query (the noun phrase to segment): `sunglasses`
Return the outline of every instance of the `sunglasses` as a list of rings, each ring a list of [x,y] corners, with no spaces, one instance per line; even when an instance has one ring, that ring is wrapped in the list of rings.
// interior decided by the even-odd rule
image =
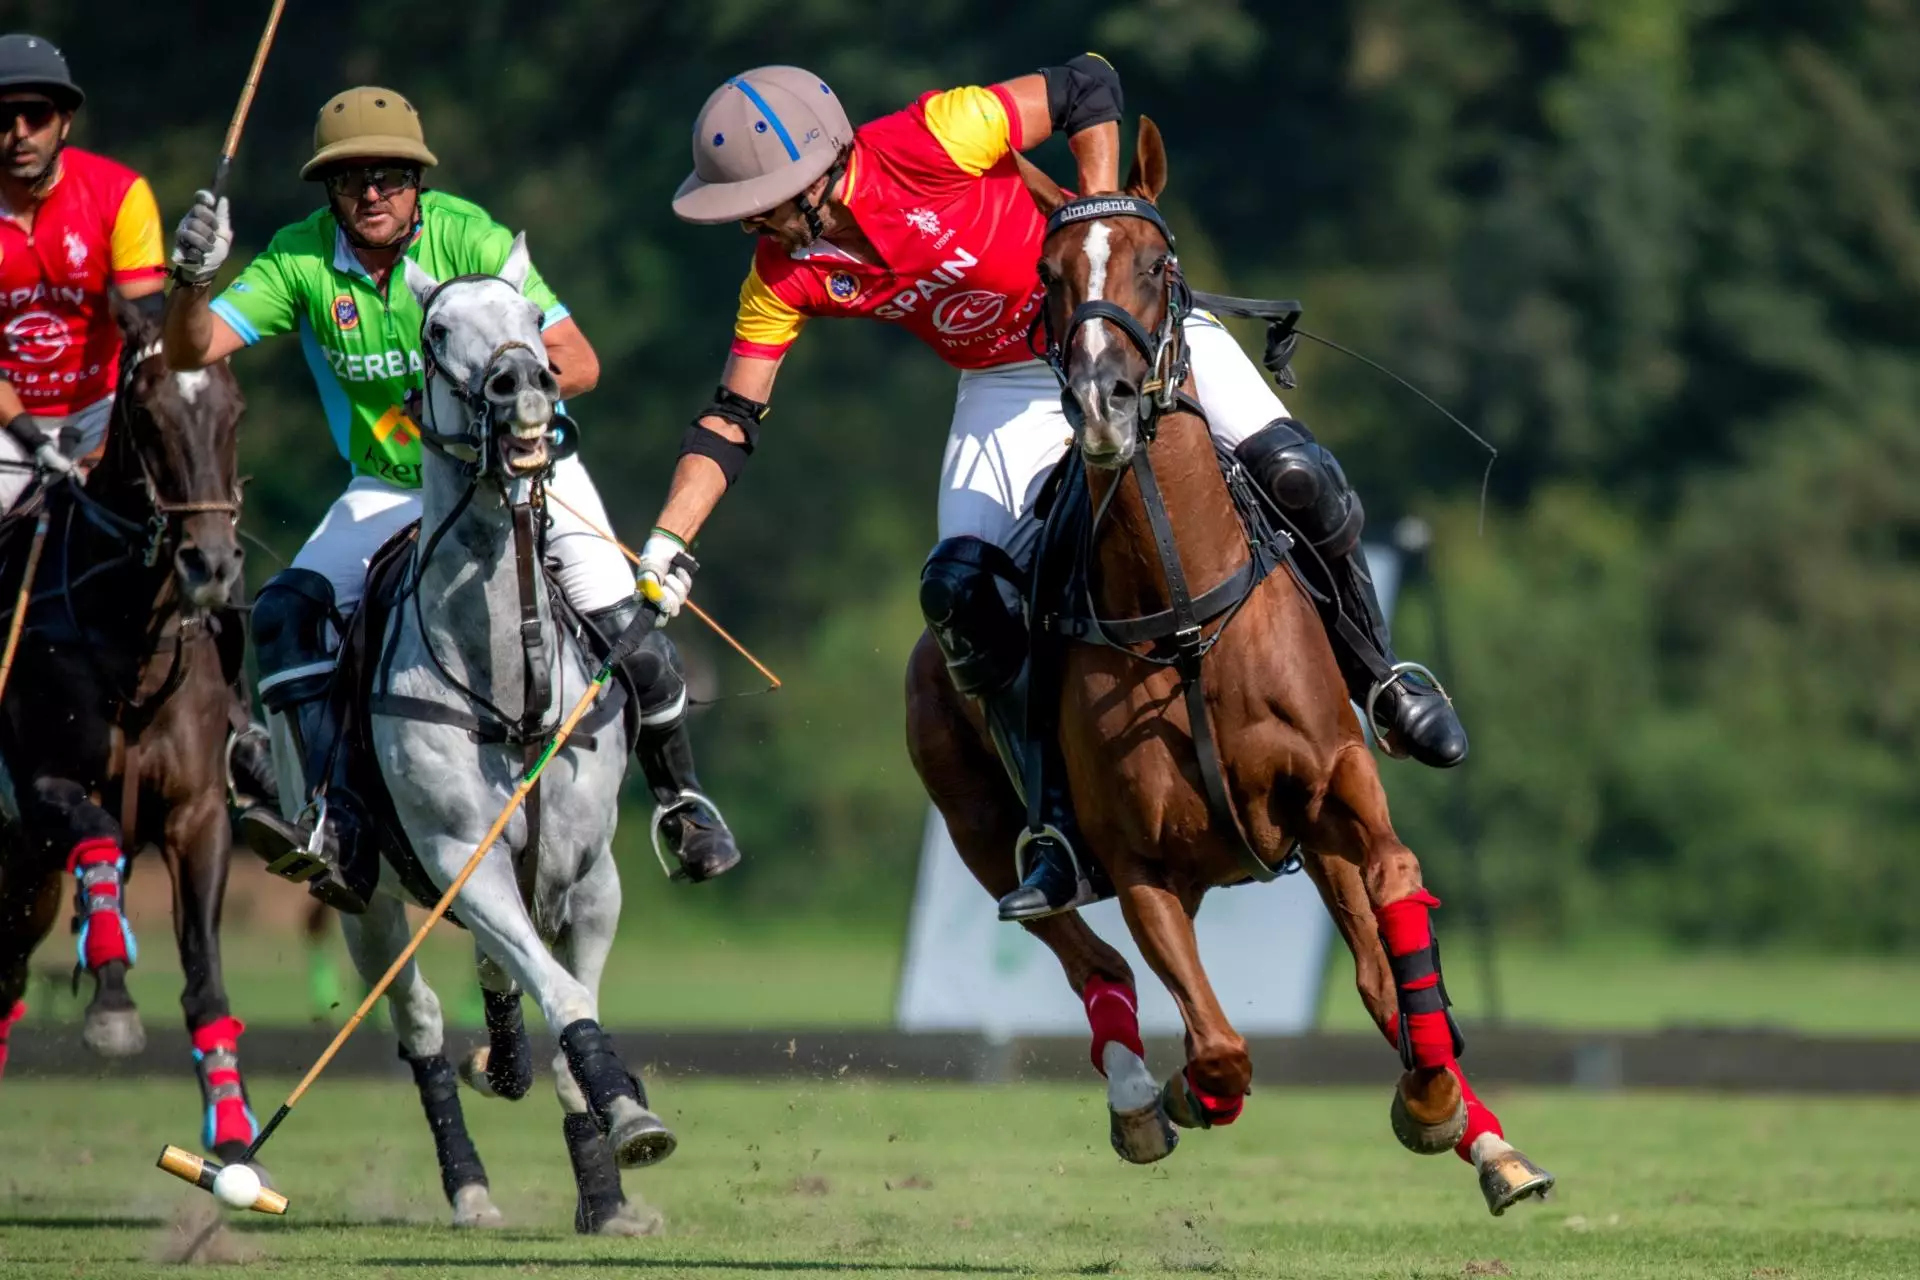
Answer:
[[[339,197],[358,197],[371,186],[381,197],[390,196],[401,191],[418,187],[421,175],[418,167],[353,167],[331,172],[324,181],[329,193]]]
[[[0,101],[0,124],[4,124],[6,132],[11,132],[18,122],[24,121],[29,131],[36,132],[49,125],[58,113],[58,108],[53,102],[43,99]]]

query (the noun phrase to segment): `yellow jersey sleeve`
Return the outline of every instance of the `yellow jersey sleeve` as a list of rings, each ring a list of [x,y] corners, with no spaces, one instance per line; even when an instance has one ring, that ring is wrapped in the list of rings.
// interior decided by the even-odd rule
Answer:
[[[749,273],[741,287],[732,350],[737,354],[770,359],[778,358],[797,338],[806,321],[806,316],[775,293],[762,278],[756,265]]]
[[[111,234],[110,248],[111,266],[116,279],[164,271],[166,260],[158,207],[152,190],[145,178],[139,178],[129,187],[117,212]]]
[[[979,176],[1008,154],[1014,145],[1006,100],[991,88],[968,86],[933,94],[924,101],[923,109],[926,126],[958,168],[973,176]]]

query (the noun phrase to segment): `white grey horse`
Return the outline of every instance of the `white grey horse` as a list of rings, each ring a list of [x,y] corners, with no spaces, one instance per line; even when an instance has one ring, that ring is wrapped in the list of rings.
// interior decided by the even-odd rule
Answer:
[[[523,637],[513,511],[552,460],[557,390],[541,344],[541,310],[522,294],[530,261],[521,236],[498,275],[438,282],[408,258],[405,284],[422,303],[425,386],[422,519],[406,601],[389,619],[383,692],[373,701],[372,742],[398,817],[436,890],[455,878],[508,800],[526,764],[525,746],[486,740],[462,725],[521,721],[531,648]],[[597,993],[620,913],[621,888],[611,848],[626,757],[617,720],[594,747],[583,740],[558,752],[542,774],[543,811],[528,908],[515,867],[529,840],[524,806],[454,900],[453,913],[474,935],[492,1039],[460,1072],[484,1094],[518,1098],[532,1079],[519,993],[530,993],[560,1044],[552,1066],[579,1190],[577,1230],[636,1235],[657,1226],[657,1215],[624,1199],[618,1169],[665,1159],[676,1143],[598,1025]],[[388,992],[394,1023],[428,1112],[456,1225],[485,1225],[500,1220],[465,1126],[447,1058],[439,1001],[411,962]],[[369,981],[383,972],[410,936],[398,874],[384,865],[380,890],[366,914],[342,920],[355,965]],[[548,734],[591,681],[588,657],[569,628],[556,625],[541,575],[533,576],[552,698],[541,727]],[[409,700],[416,712],[393,714],[395,703]],[[444,713],[420,719],[422,703]]]

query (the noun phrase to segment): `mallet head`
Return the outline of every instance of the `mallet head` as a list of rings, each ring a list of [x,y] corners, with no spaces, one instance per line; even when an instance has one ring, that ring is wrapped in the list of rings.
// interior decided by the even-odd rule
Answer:
[[[214,1191],[215,1183],[223,1166],[192,1152],[169,1144],[163,1149],[157,1162],[159,1168],[210,1193]],[[272,1189],[261,1187],[248,1207],[254,1211],[276,1215],[284,1215],[289,1207],[287,1198]]]

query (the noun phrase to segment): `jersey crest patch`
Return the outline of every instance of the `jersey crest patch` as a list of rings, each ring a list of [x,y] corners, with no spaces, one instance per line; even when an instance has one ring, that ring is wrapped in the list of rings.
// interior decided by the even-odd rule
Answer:
[[[828,291],[836,301],[847,302],[855,298],[860,292],[860,287],[857,281],[848,271],[835,271],[828,277]]]
[[[343,331],[349,331],[357,327],[360,321],[360,316],[354,300],[349,295],[339,295],[332,302],[332,313],[338,328]]]

